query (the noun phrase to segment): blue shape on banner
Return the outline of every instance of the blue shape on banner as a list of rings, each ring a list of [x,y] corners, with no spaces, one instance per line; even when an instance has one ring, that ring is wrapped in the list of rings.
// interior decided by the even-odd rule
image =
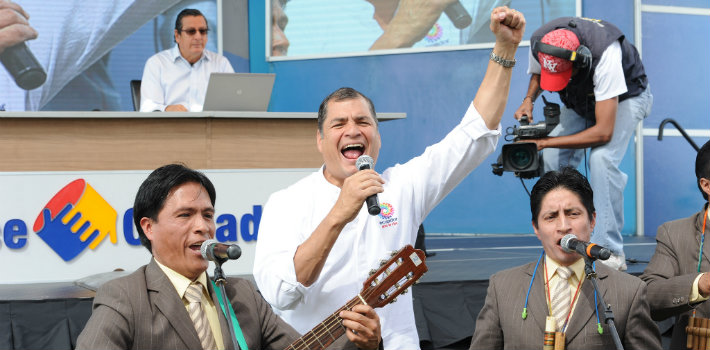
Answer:
[[[66,224],[61,221],[69,212],[74,206],[69,202],[56,216],[55,218],[51,218],[51,214],[48,208],[43,208],[44,225],[36,234],[41,238],[65,261],[70,261],[86,249],[93,240],[100,234],[98,229],[94,230],[86,239],[82,240],[80,236],[92,225],[88,220],[75,232],[70,229],[81,217],[82,213],[76,213]]]

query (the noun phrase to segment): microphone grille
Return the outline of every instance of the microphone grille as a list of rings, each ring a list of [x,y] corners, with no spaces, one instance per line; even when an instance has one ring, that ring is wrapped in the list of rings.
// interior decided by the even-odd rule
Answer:
[[[374,167],[374,160],[368,155],[362,155],[357,158],[356,162],[356,166],[358,170],[369,169],[373,169]]]
[[[200,250],[202,257],[207,260],[211,260],[209,256],[208,250],[210,245],[214,244],[219,243],[217,240],[213,239],[207,239],[209,240],[205,240],[201,245]]]
[[[573,251],[575,250],[570,247],[570,241],[574,239],[576,240],[578,238],[573,234],[567,234],[561,239],[560,244],[563,249],[567,252],[575,252]]]

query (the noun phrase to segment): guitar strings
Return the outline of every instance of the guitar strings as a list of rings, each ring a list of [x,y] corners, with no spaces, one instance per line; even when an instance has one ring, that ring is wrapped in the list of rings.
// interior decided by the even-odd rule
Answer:
[[[336,339],[346,332],[343,326],[342,328],[342,322],[337,319],[341,319],[337,315],[344,310],[350,310],[354,306],[359,304],[357,299],[353,298],[345,305],[332,314],[317,326],[316,329],[310,331],[304,334],[298,341],[299,342],[306,346],[306,349],[311,349],[310,345],[315,345],[316,341],[322,348],[324,344],[319,340],[326,332],[330,334],[331,338]],[[298,344],[295,348],[293,343],[289,347],[296,349],[303,349],[302,345]],[[342,330],[342,333],[337,335],[337,337],[333,335],[333,332],[337,332]]]

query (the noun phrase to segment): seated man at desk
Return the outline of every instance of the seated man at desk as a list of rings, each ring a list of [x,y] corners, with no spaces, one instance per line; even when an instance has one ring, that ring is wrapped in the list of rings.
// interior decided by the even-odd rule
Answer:
[[[275,314],[249,281],[238,278],[227,278],[225,288],[229,311],[220,307],[221,292],[207,275],[208,261],[203,258],[200,249],[203,242],[214,237],[216,228],[214,219],[216,194],[214,186],[204,174],[179,164],[170,164],[154,170],[141,185],[135,199],[133,217],[141,242],[153,254],[150,262],[129,275],[109,281],[100,287],[94,300],[92,315],[77,340],[76,349],[235,349],[225,316],[228,312],[232,315],[236,341],[241,349],[284,349],[299,338],[299,334]],[[348,339],[364,350],[378,347],[380,335],[380,324],[376,312],[368,305],[356,305],[349,311],[343,311],[339,314]]]
[[[208,38],[207,33],[209,29],[205,17],[198,9],[185,9],[178,14],[175,25],[174,34],[176,44],[173,48],[159,52],[148,59],[144,69],[141,86],[141,101],[140,112],[163,111],[184,111],[197,112],[202,111],[208,81],[211,73],[233,73],[234,71],[228,60],[223,56],[205,49]]]

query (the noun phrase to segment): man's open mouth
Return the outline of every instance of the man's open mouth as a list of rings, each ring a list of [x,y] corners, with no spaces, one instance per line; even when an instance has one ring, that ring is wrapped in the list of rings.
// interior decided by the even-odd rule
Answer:
[[[359,143],[354,143],[356,144],[349,144],[342,148],[341,151],[345,158],[350,159],[356,159],[364,153],[365,148],[363,144]]]

